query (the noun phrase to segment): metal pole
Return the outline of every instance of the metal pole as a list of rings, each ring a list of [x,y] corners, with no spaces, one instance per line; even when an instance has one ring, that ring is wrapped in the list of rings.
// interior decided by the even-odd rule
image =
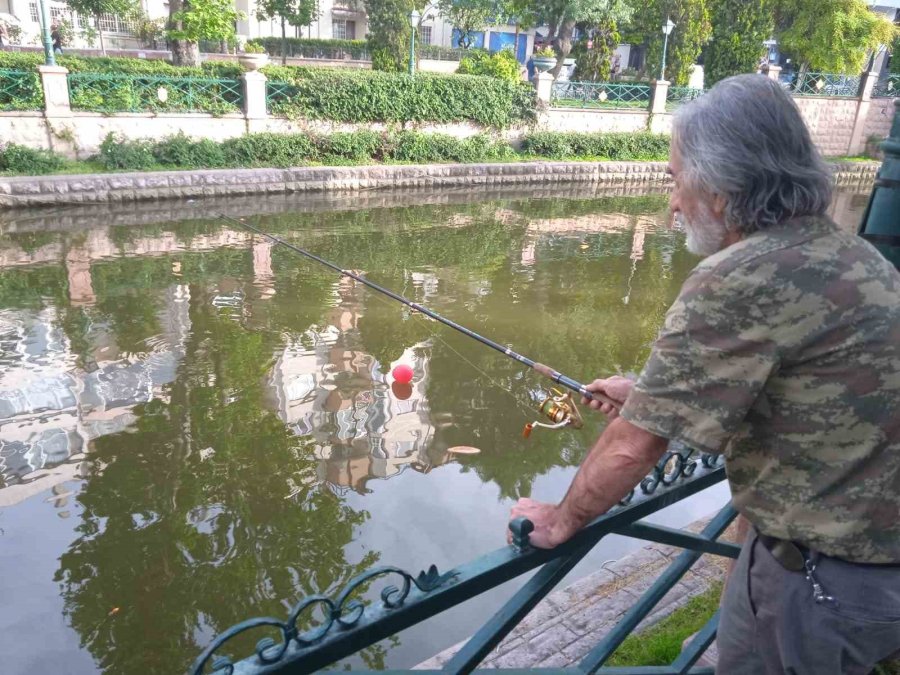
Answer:
[[[600,394],[588,391],[584,385],[545,365],[534,361],[513,351],[509,348],[480,335],[461,325],[440,315],[424,306],[414,302],[380,285],[341,267],[295,245],[247,223],[219,213],[217,217],[247,229],[277,244],[284,246],[305,257],[315,261],[331,269],[397,301],[424,315],[429,317],[464,334],[532,369],[559,384],[591,400],[597,400],[612,405],[618,409],[621,404]]]
[[[669,34],[665,32],[664,39],[664,46],[662,58],[661,76],[661,80],[665,81],[666,56],[667,54],[667,46]]]
[[[885,156],[882,166],[879,171],[867,210],[864,216],[859,234],[874,245],[900,270],[900,192],[900,98],[894,102],[895,113],[890,136],[881,146]]]
[[[416,30],[415,26],[411,26],[411,38],[410,42],[409,63],[409,75],[414,77],[415,71],[415,50]]]
[[[45,57],[45,65],[55,66],[56,64],[50,32],[50,28],[49,19],[50,15],[47,4],[48,0],[40,0],[40,5],[42,24],[42,39],[44,47]]]

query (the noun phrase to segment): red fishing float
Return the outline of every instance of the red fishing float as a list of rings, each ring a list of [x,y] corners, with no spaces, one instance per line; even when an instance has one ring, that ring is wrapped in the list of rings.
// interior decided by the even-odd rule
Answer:
[[[392,375],[395,381],[401,384],[407,384],[411,382],[413,378],[414,372],[410,366],[402,364],[395,367],[392,371]]]

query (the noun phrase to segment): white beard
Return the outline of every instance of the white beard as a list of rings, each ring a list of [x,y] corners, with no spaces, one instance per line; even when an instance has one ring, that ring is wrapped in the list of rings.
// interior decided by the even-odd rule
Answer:
[[[722,222],[716,219],[711,210],[705,205],[700,205],[700,211],[693,220],[689,220],[680,212],[676,213],[676,223],[685,230],[687,237],[686,246],[691,253],[704,257],[712,255],[723,249],[728,232],[727,226]]]

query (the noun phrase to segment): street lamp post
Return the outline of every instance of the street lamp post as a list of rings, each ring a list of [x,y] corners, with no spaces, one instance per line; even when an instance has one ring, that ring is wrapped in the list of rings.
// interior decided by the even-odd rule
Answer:
[[[409,58],[409,75],[414,77],[415,71],[415,52],[416,30],[418,26],[420,15],[417,10],[413,10],[410,15],[411,34]]]
[[[49,24],[50,13],[47,6],[48,0],[40,0],[40,7],[42,24],[41,29],[45,55],[45,65],[55,66],[56,64]]]
[[[662,26],[662,31],[664,35],[664,45],[662,57],[661,76],[661,80],[666,81],[665,73],[666,63],[667,47],[669,36],[676,26],[676,24],[668,17],[666,23]]]

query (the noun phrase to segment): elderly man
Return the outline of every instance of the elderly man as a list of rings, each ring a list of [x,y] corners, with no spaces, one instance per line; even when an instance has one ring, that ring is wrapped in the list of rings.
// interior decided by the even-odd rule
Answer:
[[[619,416],[611,406],[591,405],[614,418],[584,462],[559,506],[521,499],[512,513],[534,521],[533,545],[555,547],[619,501],[657,462],[671,439],[708,453],[723,453],[735,507],[752,525],[724,594],[718,638],[719,672],[725,675],[869,673],[875,664],[900,648],[900,274],[864,240],[840,231],[825,214],[831,199],[831,179],[791,98],[774,82],[757,74],[727,79],[675,116],[670,167],[675,184],[670,206],[687,233],[687,248],[704,258],[684,284],[637,383],[617,378],[595,381],[589,388],[623,402]]]

